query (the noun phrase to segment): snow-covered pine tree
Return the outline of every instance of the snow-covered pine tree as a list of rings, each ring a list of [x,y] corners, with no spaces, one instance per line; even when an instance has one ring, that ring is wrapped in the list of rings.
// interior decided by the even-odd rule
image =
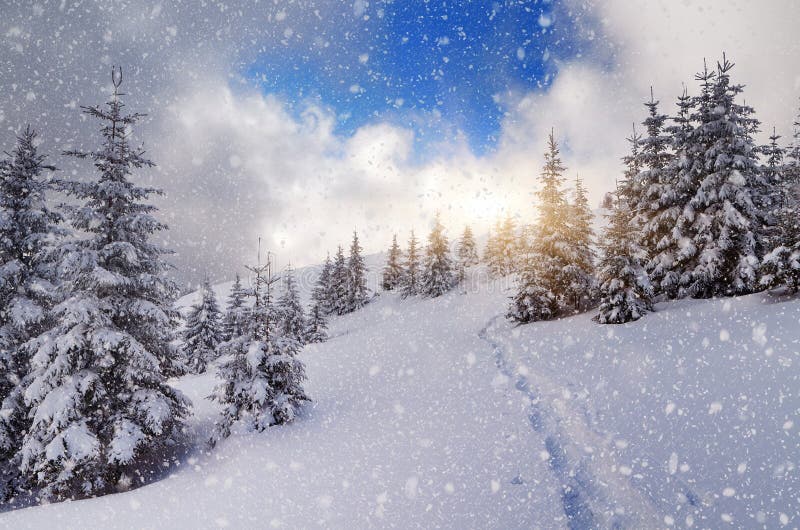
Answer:
[[[793,208],[784,207],[780,209],[779,215],[777,220],[778,236],[775,240],[776,246],[765,255],[762,261],[760,283],[761,287],[769,289],[785,286],[790,292],[794,293],[800,290],[800,221],[798,221],[797,206]]]
[[[783,163],[784,150],[778,146],[777,141],[780,137],[773,132],[769,145],[765,152],[768,160],[764,169],[764,182],[772,186],[769,204],[762,205],[762,210],[769,207],[772,223],[768,228],[768,236],[765,240],[765,255],[762,260],[760,272],[761,276],[759,282],[761,287],[769,289],[785,286],[791,292],[797,292],[800,288],[800,224],[798,199],[793,188],[794,183],[790,178],[790,166]]]
[[[215,294],[207,278],[201,286],[199,302],[192,307],[186,321],[186,327],[183,334],[184,340],[184,353],[187,365],[193,373],[198,374],[205,372],[208,363],[216,359],[218,346],[225,339],[222,323],[222,315],[218,306]]]
[[[302,346],[293,337],[277,333],[278,316],[272,302],[271,288],[278,279],[271,274],[271,264],[249,267],[256,277],[253,291],[254,301],[245,334],[224,344],[222,352],[230,354],[230,358],[219,366],[218,376],[221,381],[210,398],[223,405],[223,410],[208,444],[212,446],[230,435],[232,425],[238,421],[243,421],[247,428],[261,432],[267,427],[292,421],[303,403],[310,400],[301,386],[306,377],[304,365],[296,356]]]
[[[310,307],[308,316],[306,320],[306,325],[304,335],[306,344],[323,342],[328,339],[327,330],[328,326],[326,317],[319,303],[319,302],[314,301]]]
[[[330,292],[331,312],[343,316],[347,311],[347,305],[349,293],[349,276],[347,262],[342,247],[340,245],[335,256],[331,273]]]
[[[363,258],[361,254],[362,251],[357,234],[354,230],[347,266],[348,274],[348,284],[347,312],[352,312],[360,309],[368,303],[368,291],[366,283],[366,279],[367,269]]]
[[[190,402],[166,382],[165,371],[175,365],[176,349],[172,344],[176,319],[172,306],[177,289],[166,276],[165,250],[150,241],[152,234],[167,228],[154,217],[155,207],[141,202],[159,190],[137,186],[129,178],[133,170],[154,165],[143,157],[143,151],[130,146],[130,128],[142,115],[123,113],[118,88],[121,83],[121,70],[113,71],[114,93],[106,108],[86,107],[83,112],[102,121],[102,146],[96,151],[66,153],[75,157],[92,159],[99,175],[95,180],[62,183],[64,190],[81,203],[64,209],[74,228],[86,234],[63,245],[60,270],[65,279],[65,299],[52,310],[55,324],[30,342],[32,373],[24,395],[30,410],[31,425],[24,437],[21,452],[21,469],[47,500],[95,495],[129,485],[138,463],[160,452],[179,437]]]
[[[438,212],[435,217],[433,226],[429,236],[426,251],[425,260],[420,289],[421,294],[431,297],[438,297],[455,287],[456,280],[451,259],[448,240],[444,231]]]
[[[18,138],[15,147],[6,160],[0,161],[0,309],[0,412],[0,502],[13,491],[20,477],[14,457],[30,424],[22,392],[28,382],[30,349],[25,344],[49,325],[49,312],[55,301],[56,281],[53,248],[64,231],[56,226],[61,217],[46,207],[46,194],[53,188],[47,173],[56,169],[45,163],[45,157],[38,152],[35,132],[29,126]]]
[[[570,264],[570,258],[563,243],[569,239],[569,229],[567,218],[569,207],[561,187],[565,168],[562,164],[553,130],[551,131],[545,156],[545,163],[540,176],[541,188],[537,193],[539,200],[539,217],[532,252],[532,257],[520,273],[517,295],[513,297],[507,314],[508,318],[520,323],[550,319],[560,315],[564,306],[563,294],[566,290],[569,281],[564,272]]]
[[[742,92],[742,85],[731,84],[729,71],[735,66],[723,56],[723,60],[718,65],[717,74],[710,92],[710,101],[700,104],[701,121],[692,135],[697,147],[707,147],[702,157],[702,167],[697,188],[684,212],[688,233],[692,239],[691,254],[688,264],[688,280],[683,290],[686,295],[698,298],[736,295],[752,292],[756,287],[759,259],[757,242],[760,236],[760,219],[755,206],[758,202],[757,193],[763,186],[757,158],[757,150],[751,134],[756,127],[751,108],[736,102],[736,96]]]
[[[278,331],[282,336],[292,338],[302,345],[305,338],[306,320],[305,313],[301,303],[293,270],[289,265],[284,274],[284,289],[277,303]]]
[[[332,284],[333,276],[333,265],[328,253],[324,262],[317,280],[311,294],[313,305],[318,307],[322,315],[325,316],[335,313],[335,301],[334,292]]]
[[[635,217],[634,222],[641,232],[641,243],[649,258],[658,254],[659,243],[670,234],[675,220],[663,213],[670,208],[670,193],[673,182],[670,173],[667,169],[672,156],[669,150],[671,137],[665,131],[667,116],[658,111],[659,100],[655,100],[651,86],[650,100],[644,104],[648,110],[648,116],[643,122],[646,135],[639,140],[635,155],[638,159],[637,164],[640,173],[629,178],[630,183],[625,185],[636,195],[629,198],[629,206]]]
[[[502,231],[502,221],[498,218],[495,223],[494,230],[489,232],[483,256],[484,262],[486,263],[489,274],[493,277],[499,277],[503,275],[502,270],[500,235]]]
[[[757,242],[759,246],[759,255],[764,255],[776,246],[776,239],[780,239],[779,218],[781,214],[781,210],[785,203],[785,190],[789,187],[785,177],[786,169],[784,162],[785,149],[781,147],[778,141],[780,137],[774,128],[767,145],[761,147],[761,153],[767,158],[761,169],[761,188],[755,196],[757,210],[761,224],[760,237]]]
[[[459,262],[463,267],[467,267],[478,264],[479,260],[476,243],[474,237],[471,227],[467,224],[458,243],[457,257]]]
[[[240,275],[237,273],[230,292],[224,317],[223,324],[224,340],[230,340],[241,335],[244,331],[244,327],[247,321],[247,314],[249,310],[246,303],[247,293],[242,285]]]
[[[589,206],[587,191],[583,186],[582,180],[576,174],[574,202],[570,205],[567,226],[569,237],[566,243],[569,248],[570,258],[570,263],[564,271],[568,283],[566,291],[562,294],[564,301],[564,310],[571,310],[577,312],[587,310],[596,299],[596,284],[594,274],[594,261],[595,255],[592,247],[594,234],[592,228],[593,214]]]
[[[420,260],[418,242],[412,229],[408,244],[408,248],[406,255],[405,264],[401,289],[401,297],[405,298],[419,294],[421,287],[421,281]]]
[[[402,252],[397,242],[397,236],[394,234],[391,247],[388,252],[387,261],[383,271],[382,284],[383,289],[389,291],[394,290],[401,285],[403,270],[401,261],[402,259]]]
[[[678,111],[672,125],[665,128],[672,154],[666,166],[656,171],[656,177],[650,179],[647,197],[631,202],[636,208],[640,226],[644,237],[643,245],[648,254],[646,266],[655,294],[662,294],[670,299],[678,297],[681,280],[684,275],[683,264],[686,254],[681,250],[685,240],[683,232],[685,225],[683,214],[693,192],[695,167],[693,160],[695,150],[692,143],[694,131],[692,115],[696,102],[695,98],[690,97],[685,88],[677,103]],[[655,155],[655,147],[661,144],[659,129],[660,116],[653,107],[651,116],[645,122],[646,127],[653,128],[648,137],[650,154],[645,158],[656,167],[661,162],[660,157]],[[634,156],[641,161],[638,151]]]
[[[793,196],[797,202],[800,202],[800,112],[799,112],[793,123],[793,129],[792,140],[786,151],[785,158],[785,166],[784,171],[786,180],[789,184]]]
[[[603,324],[618,324],[637,320],[652,309],[652,300],[653,292],[644,265],[646,253],[638,242],[639,236],[636,227],[635,214],[631,211],[628,201],[637,200],[632,179],[636,179],[640,171],[638,151],[639,141],[634,129],[634,134],[629,140],[632,146],[631,156],[624,158],[627,168],[624,182],[618,187],[612,211],[608,215],[609,222],[604,231],[600,242],[601,256],[598,271],[600,303],[597,321]]]
[[[457,247],[457,256],[455,268],[456,270],[456,282],[462,284],[466,278],[466,269],[471,266],[476,265],[479,261],[474,237],[470,226],[466,225]]]
[[[496,250],[498,254],[497,259],[498,267],[497,276],[504,276],[512,273],[517,270],[518,249],[518,239],[515,221],[511,215],[506,215],[501,226],[496,239]]]

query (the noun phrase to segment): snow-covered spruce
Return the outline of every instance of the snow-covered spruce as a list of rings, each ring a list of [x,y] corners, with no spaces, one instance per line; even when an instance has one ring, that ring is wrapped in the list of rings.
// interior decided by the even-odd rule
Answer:
[[[387,261],[383,271],[382,280],[382,288],[387,291],[395,290],[401,285],[403,273],[402,262],[402,252],[397,242],[397,236],[393,235],[392,244],[388,252]]]
[[[428,241],[426,252],[420,292],[425,296],[434,297],[440,296],[453,288],[456,283],[456,280],[450,255],[448,240],[444,232],[444,228],[437,213]]]
[[[648,103],[649,115],[644,124],[648,132],[648,138],[642,141],[648,153],[640,156],[637,150],[633,155],[640,167],[646,167],[633,181],[629,201],[638,216],[634,219],[637,228],[641,230],[643,247],[648,252],[648,260],[645,265],[655,293],[671,298],[678,297],[680,285],[684,275],[681,266],[687,255],[683,250],[685,241],[683,215],[685,206],[690,198],[692,175],[696,170],[692,160],[694,150],[690,142],[694,130],[692,111],[696,102],[685,89],[677,101],[678,113],[672,120],[672,125],[663,129],[669,139],[669,149],[671,156],[663,167],[664,148],[662,136],[663,116],[657,110],[658,101],[652,100]]]
[[[780,230],[778,226],[781,210],[786,205],[786,199],[792,199],[785,192],[787,187],[786,170],[784,163],[785,149],[780,146],[778,142],[781,138],[773,127],[773,131],[769,138],[769,144],[760,147],[761,153],[765,159],[765,163],[760,166],[761,176],[760,182],[761,188],[755,196],[755,203],[761,224],[758,242],[758,253],[763,256],[773,248],[780,237]]]
[[[766,182],[771,183],[773,188],[777,193],[766,206],[771,208],[772,224],[769,228],[766,253],[762,260],[760,272],[760,286],[769,289],[785,287],[791,292],[800,291],[800,218],[797,214],[800,210],[800,202],[795,192],[791,165],[782,163],[784,150],[777,145],[778,136],[773,133],[767,152],[768,158],[764,173]]]
[[[296,341],[301,345],[305,343],[306,320],[305,313],[301,303],[293,270],[290,265],[283,275],[284,285],[283,291],[277,303],[278,328],[281,335],[288,337]]]
[[[598,269],[598,278],[600,294],[600,303],[597,321],[602,324],[618,324],[637,320],[652,309],[652,289],[644,265],[646,253],[638,242],[639,237],[636,227],[635,215],[629,206],[636,198],[633,189],[632,179],[636,178],[639,171],[639,165],[637,157],[637,137],[635,133],[630,140],[632,145],[632,156],[625,158],[628,166],[625,178],[618,188],[612,210],[608,216],[609,222],[600,241],[601,257]]]
[[[12,493],[20,477],[14,457],[30,424],[22,391],[28,380],[30,350],[25,343],[48,326],[49,310],[55,301],[55,265],[53,261],[53,246],[64,231],[56,227],[61,217],[46,207],[46,194],[52,187],[47,173],[55,169],[45,163],[45,157],[38,153],[35,133],[29,126],[18,138],[14,149],[7,160],[0,161],[0,309],[0,419],[0,501]]]
[[[224,340],[230,340],[243,334],[247,319],[247,314],[249,310],[246,304],[247,293],[242,285],[240,275],[237,273],[230,292],[223,321]]]
[[[64,299],[52,310],[54,325],[30,342],[32,374],[23,396],[30,410],[31,426],[25,434],[20,454],[21,470],[46,500],[91,496],[145,480],[144,476],[130,476],[144,458],[160,453],[178,438],[190,403],[182,394],[167,384],[165,373],[174,366],[176,351],[172,344],[176,315],[171,306],[177,289],[164,275],[167,267],[161,256],[167,251],[149,241],[151,234],[167,228],[153,217],[155,207],[141,202],[158,190],[136,186],[129,178],[133,170],[153,165],[143,157],[143,151],[129,146],[129,131],[140,115],[123,115],[117,88],[106,109],[91,106],[83,112],[102,121],[103,144],[97,151],[67,153],[75,157],[92,159],[99,175],[95,180],[62,183],[64,190],[81,203],[65,208],[73,228],[84,233],[61,246],[63,258],[59,269],[65,280]],[[114,87],[121,83],[121,72],[114,72]]]
[[[757,248],[761,220],[755,207],[759,199],[754,195],[762,188],[756,148],[752,136],[757,124],[750,107],[735,102],[736,96],[742,92],[742,85],[731,84],[730,74],[733,64],[723,58],[714,77],[705,72],[699,76],[703,82],[703,90],[697,104],[697,125],[691,136],[697,165],[690,175],[691,198],[685,208],[681,224],[687,226],[684,232],[691,240],[691,245],[685,245],[686,261],[682,291],[685,295],[697,298],[745,294],[755,290],[759,263]]]
[[[488,239],[485,251],[485,260],[487,264],[489,273],[494,277],[502,277],[518,270],[519,244],[514,220],[511,216],[507,216],[502,222],[498,219],[495,225],[494,231]]]
[[[479,264],[479,259],[477,251],[476,244],[471,227],[468,225],[465,227],[461,237],[458,242],[457,247],[456,272],[456,280],[459,284],[464,282],[466,277],[466,269],[471,266]]]
[[[217,356],[217,349],[219,345],[225,339],[222,323],[222,316],[218,306],[214,292],[208,280],[201,285],[199,302],[192,307],[186,321],[186,327],[183,334],[184,338],[184,356],[189,370],[196,374],[205,372],[208,363],[214,360]]]
[[[471,227],[466,225],[458,244],[457,256],[459,263],[466,267],[479,264],[479,259],[475,239]]]
[[[593,215],[589,206],[587,192],[579,176],[575,178],[574,201],[570,205],[567,225],[569,236],[565,243],[570,248],[571,262],[565,270],[568,283],[568,289],[564,296],[566,306],[575,312],[586,311],[596,300],[596,284],[594,274],[594,261],[595,255],[592,247],[594,234],[592,229]]]
[[[328,326],[326,317],[319,303],[314,301],[309,310],[308,316],[306,320],[304,332],[304,342],[309,343],[315,343],[324,342],[328,337],[327,330]]]
[[[640,138],[634,131],[635,144],[632,156],[636,158],[636,172],[626,177],[627,200],[630,211],[636,216],[633,220],[636,226],[641,227],[641,244],[650,257],[658,252],[659,242],[668,235],[672,224],[669,216],[663,216],[664,212],[669,206],[670,188],[672,184],[670,172],[666,169],[671,159],[670,146],[670,137],[664,129],[668,116],[660,112],[658,107],[660,102],[654,98],[653,91],[651,86],[650,99],[645,104],[648,110],[648,115],[642,123],[646,132],[645,136]]]
[[[412,229],[410,236],[407,249],[404,270],[401,287],[401,296],[404,298],[418,294],[421,286],[420,251],[416,237]]]
[[[345,307],[345,312],[349,313],[360,309],[368,303],[368,291],[366,283],[366,279],[367,269],[363,258],[361,254],[362,250],[359,241],[357,233],[354,231],[350,248],[350,252],[347,264],[347,297]]]
[[[333,314],[342,315],[347,312],[349,291],[349,274],[346,259],[341,244],[337,250],[332,266],[330,278],[330,301],[331,311]]]
[[[326,316],[335,313],[335,309],[336,305],[333,286],[333,265],[329,255],[327,255],[316,283],[311,293],[311,297],[313,305],[318,308],[322,316]]]
[[[569,226],[567,218],[569,207],[561,187],[565,169],[562,164],[553,130],[548,137],[548,146],[540,179],[542,186],[537,193],[539,200],[539,217],[532,249],[532,255],[520,272],[518,291],[512,299],[507,315],[508,318],[520,323],[551,319],[563,314],[565,306],[564,297],[569,287],[569,279],[565,272],[572,262],[568,246],[563,243],[569,240]]]
[[[278,279],[272,276],[269,265],[251,268],[255,275],[254,304],[249,314],[245,333],[223,345],[222,352],[231,356],[219,366],[218,377],[221,381],[210,398],[223,405],[223,410],[209,442],[212,446],[229,435],[234,422],[243,421],[248,429],[261,431],[270,426],[292,421],[301,405],[309,399],[302,386],[305,377],[305,366],[296,356],[302,345],[292,336],[284,336],[278,332],[278,316],[271,299],[271,288]]]

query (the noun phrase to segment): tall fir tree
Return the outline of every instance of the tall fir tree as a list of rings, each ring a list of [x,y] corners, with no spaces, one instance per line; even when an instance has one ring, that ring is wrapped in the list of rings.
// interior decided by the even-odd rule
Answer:
[[[305,313],[301,303],[297,286],[294,276],[293,270],[290,265],[283,275],[284,283],[284,288],[277,304],[278,330],[281,335],[295,340],[301,345],[305,342],[306,320]]]
[[[347,313],[349,292],[349,274],[346,260],[343,249],[339,246],[336,253],[333,264],[331,274],[331,288],[330,299],[332,312],[339,315]]]
[[[683,218],[684,208],[688,203],[692,193],[695,168],[693,161],[694,151],[691,141],[694,133],[694,127],[692,117],[696,102],[695,98],[690,97],[685,88],[677,103],[678,111],[672,125],[665,128],[670,144],[671,155],[666,166],[656,171],[658,178],[651,179],[648,196],[643,200],[631,201],[636,210],[643,237],[643,245],[648,254],[646,266],[655,295],[661,294],[670,299],[678,297],[683,274],[682,266],[686,256],[683,250],[686,237],[683,231],[686,227]],[[659,128],[654,128],[649,145],[660,145]],[[645,160],[660,162],[660,158],[655,156],[653,147]],[[644,124],[651,127],[660,121],[659,116],[654,109],[655,118]],[[637,152],[634,156],[639,161],[644,161]]]
[[[387,291],[391,291],[397,289],[401,285],[403,273],[402,262],[402,252],[397,242],[397,236],[393,235],[392,244],[388,252],[387,261],[383,271],[382,282],[382,288]]]
[[[332,282],[333,282],[333,264],[328,253],[324,262],[317,280],[311,294],[312,301],[314,306],[318,307],[323,317],[335,313],[336,304]]]
[[[223,331],[225,340],[230,340],[243,334],[246,323],[248,318],[247,314],[249,309],[246,303],[247,293],[246,289],[242,285],[240,275],[237,273],[230,292],[223,321]]]
[[[564,272],[567,277],[567,290],[563,294],[565,308],[576,312],[588,309],[596,298],[596,289],[594,271],[593,228],[592,230],[593,214],[589,206],[587,192],[580,177],[576,175],[574,201],[570,205],[567,226],[569,237],[566,243],[570,253],[570,263]]]
[[[354,230],[347,266],[348,276],[347,290],[348,290],[346,309],[347,312],[352,312],[360,309],[368,303],[368,294],[366,274],[367,270],[364,260],[361,254],[362,251],[357,234]]]
[[[613,207],[608,217],[609,222],[604,231],[600,242],[601,256],[598,271],[600,298],[599,313],[596,320],[603,324],[618,324],[637,320],[653,308],[652,301],[653,291],[644,266],[647,254],[645,250],[640,244],[635,213],[631,210],[629,203],[638,199],[632,182],[639,177],[640,167],[637,136],[634,129],[634,134],[629,140],[632,146],[632,155],[624,159],[627,169],[623,183],[618,187]]]
[[[785,178],[795,201],[800,202],[800,111],[799,111],[793,123],[792,139],[786,151],[785,158]]]
[[[444,231],[438,212],[435,217],[434,222],[428,241],[421,285],[421,294],[432,297],[440,296],[453,288],[456,280],[451,259],[448,240]]]
[[[28,409],[23,396],[23,390],[29,381],[31,351],[27,342],[51,325],[50,310],[57,300],[56,291],[58,280],[55,275],[54,246],[64,233],[57,225],[61,217],[46,206],[46,196],[53,186],[48,174],[56,168],[45,163],[45,157],[38,152],[35,132],[29,126],[17,139],[16,146],[7,159],[0,162],[0,309],[0,419],[0,501],[13,493],[20,480],[18,465],[14,457],[30,424]]]
[[[659,112],[658,106],[660,102],[654,98],[653,91],[651,86],[650,100],[644,104],[649,112],[643,123],[646,133],[639,141],[635,152],[630,156],[636,156],[638,173],[631,176],[626,186],[635,196],[628,198],[628,204],[635,217],[634,224],[641,232],[641,243],[649,258],[659,253],[659,245],[665,237],[669,237],[674,223],[670,193],[673,185],[673,179],[668,167],[671,160],[670,145],[671,138],[665,127],[667,116]]]
[[[767,161],[764,171],[764,182],[772,185],[771,201],[762,208],[768,207],[773,222],[768,228],[765,253],[761,263],[759,285],[764,288],[771,289],[785,286],[791,293],[800,290],[800,215],[800,205],[791,173],[793,169],[789,162],[784,164],[784,150],[776,143],[780,137],[773,132],[768,148],[766,149]]]
[[[173,367],[177,351],[171,343],[175,333],[175,314],[172,306],[177,290],[166,276],[165,250],[150,241],[152,235],[167,228],[154,217],[155,207],[142,202],[158,190],[135,185],[130,179],[132,170],[153,166],[140,149],[130,147],[130,129],[142,115],[123,113],[120,98],[121,70],[113,71],[114,93],[106,107],[84,107],[85,115],[101,120],[103,144],[97,151],[66,153],[79,158],[92,160],[99,175],[95,180],[63,182],[64,190],[82,204],[64,207],[74,229],[86,233],[62,246],[65,298],[52,310],[55,324],[30,342],[32,374],[24,394],[32,422],[22,441],[21,469],[47,500],[96,495],[130,483],[135,477],[137,466],[147,456],[156,455],[179,438],[190,401],[166,382],[166,372]]]
[[[405,298],[419,294],[421,287],[421,269],[418,242],[412,229],[409,240],[406,255],[403,279],[401,290],[401,296]]]
[[[731,84],[730,71],[734,65],[723,56],[709,94],[704,86],[703,97],[710,97],[709,102],[700,101],[701,120],[693,135],[697,148],[706,148],[698,160],[701,164],[696,189],[684,211],[685,220],[691,240],[684,293],[695,298],[737,295],[751,292],[755,289],[759,264],[758,243],[761,222],[755,205],[758,201],[756,191],[763,188],[752,131],[756,128],[751,108],[737,103],[736,98],[742,91],[742,85]]]
[[[255,276],[255,285],[253,291],[254,302],[245,334],[224,344],[223,352],[230,354],[230,358],[219,366],[218,377],[221,381],[210,398],[224,406],[209,442],[212,446],[230,435],[233,424],[240,421],[250,430],[262,431],[268,427],[292,421],[303,404],[310,400],[302,386],[306,377],[304,364],[296,357],[302,345],[289,334],[277,333],[279,317],[272,301],[272,287],[277,280],[271,273],[271,264],[250,267]]]
[[[563,174],[566,169],[563,165],[553,131],[550,132],[544,164],[540,177],[541,187],[537,194],[539,201],[538,224],[532,251],[533,256],[520,273],[517,293],[513,298],[506,317],[520,323],[550,319],[561,315],[564,304],[563,295],[567,290],[569,278],[564,274],[571,262],[569,252],[563,243],[569,239],[569,227],[567,219],[568,205],[562,189]]]
[[[192,307],[186,321],[186,327],[184,331],[184,353],[188,367],[192,372],[197,374],[205,372],[207,365],[217,357],[217,348],[224,339],[224,331],[222,323],[222,315],[218,306],[215,294],[207,278],[203,283],[199,292],[200,298],[199,302]]]
[[[769,143],[761,148],[761,152],[766,159],[761,168],[760,188],[754,199],[761,224],[760,237],[757,242],[759,246],[759,255],[763,256],[774,247],[776,238],[780,238],[779,218],[787,197],[785,193],[787,186],[786,171],[787,167],[784,163],[785,149],[780,146],[779,141],[781,137],[776,132],[773,127],[773,132],[769,139]]]

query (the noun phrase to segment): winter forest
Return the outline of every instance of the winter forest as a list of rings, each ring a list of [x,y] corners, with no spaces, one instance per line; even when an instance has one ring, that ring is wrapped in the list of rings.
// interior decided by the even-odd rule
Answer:
[[[7,528],[740,528],[796,528],[800,522],[800,393],[800,81],[794,25],[800,14],[793,2],[710,2],[703,6],[645,1],[634,22],[624,2],[531,1],[494,3],[298,2],[245,3],[9,4],[0,24],[0,354],[0,527]]]

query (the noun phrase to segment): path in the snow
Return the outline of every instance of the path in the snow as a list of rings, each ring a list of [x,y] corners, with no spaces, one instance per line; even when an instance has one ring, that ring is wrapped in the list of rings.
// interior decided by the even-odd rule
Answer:
[[[517,364],[504,347],[503,338],[497,331],[501,324],[508,328],[501,315],[496,315],[480,330],[479,337],[490,345],[497,368],[529,402],[528,420],[532,429],[543,438],[540,455],[547,460],[550,471],[561,486],[561,505],[570,528],[574,530],[601,528],[636,528],[656,523],[659,519],[650,503],[625,480],[613,475],[614,463],[608,447],[610,439],[590,424],[591,413],[587,410],[579,410],[571,403],[572,393],[567,389],[559,388],[546,378]]]

